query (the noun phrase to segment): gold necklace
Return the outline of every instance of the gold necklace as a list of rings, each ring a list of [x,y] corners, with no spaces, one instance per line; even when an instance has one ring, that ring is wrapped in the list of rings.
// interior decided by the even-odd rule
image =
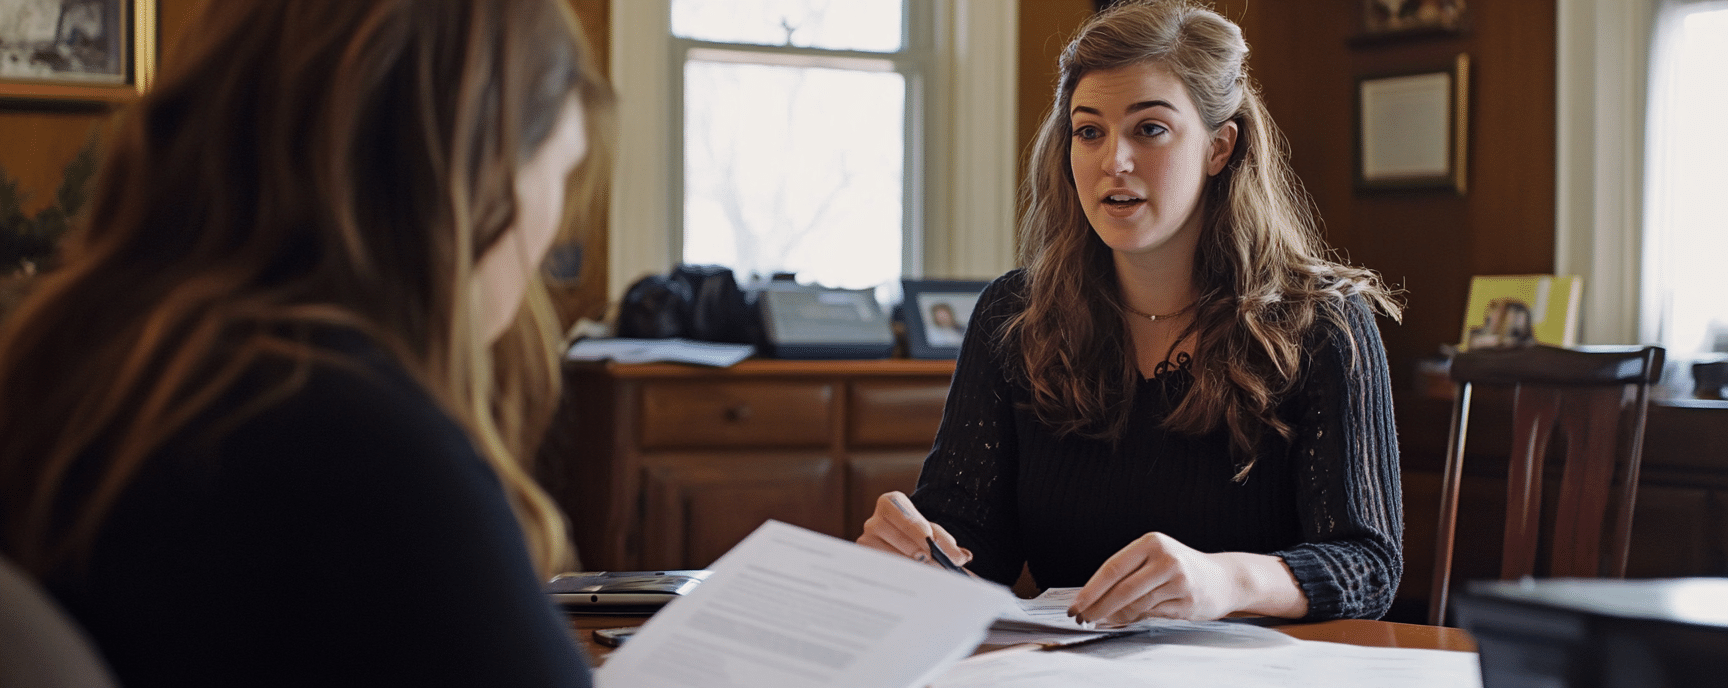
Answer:
[[[1158,315],[1146,313],[1133,308],[1124,303],[1123,308],[1133,314],[1147,319],[1153,322],[1173,318],[1183,314],[1193,308],[1197,301],[1193,301],[1182,308],[1169,314],[1162,315]]]

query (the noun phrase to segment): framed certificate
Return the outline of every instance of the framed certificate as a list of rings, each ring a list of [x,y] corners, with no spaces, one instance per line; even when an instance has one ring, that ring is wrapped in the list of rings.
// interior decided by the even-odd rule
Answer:
[[[1357,186],[1362,189],[1449,188],[1463,195],[1467,188],[1468,97],[1469,55],[1460,53],[1450,69],[1436,71],[1365,78],[1358,81],[1357,126]]]

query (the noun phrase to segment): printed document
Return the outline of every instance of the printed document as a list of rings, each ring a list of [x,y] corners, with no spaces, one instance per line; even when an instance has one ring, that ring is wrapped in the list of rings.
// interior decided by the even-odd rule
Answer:
[[[595,675],[599,688],[737,688],[823,686],[906,688],[923,687],[978,646],[991,622],[1015,600],[1007,589],[779,522],[769,521],[713,564],[711,576],[694,591],[655,614],[630,641],[610,655]]]

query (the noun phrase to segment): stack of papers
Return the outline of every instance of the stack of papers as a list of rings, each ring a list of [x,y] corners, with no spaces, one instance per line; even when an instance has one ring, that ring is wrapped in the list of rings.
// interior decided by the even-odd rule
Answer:
[[[1233,623],[1235,632],[1190,631],[1172,634],[1148,633],[1057,651],[1019,648],[983,653],[964,660],[932,684],[933,688],[1122,688],[1274,686],[1302,688],[1481,688],[1480,670],[1476,653],[1423,649],[1367,647],[1335,643],[1299,640],[1271,630]],[[1261,638],[1247,628],[1271,635]]]
[[[728,688],[844,686],[850,688],[1031,688],[1183,686],[1481,687],[1476,653],[1358,646],[1299,640],[1274,630],[1239,621],[1191,622],[1149,619],[1126,627],[1101,629],[1077,623],[1065,614],[1078,588],[1054,589],[1033,600],[1016,600],[1006,588],[771,520],[716,562],[707,581],[683,598],[668,604],[595,672],[599,688]],[[970,656],[982,644],[1019,646]]]
[[[709,578],[687,596],[664,607],[595,673],[600,688],[741,688],[823,686],[902,688],[924,686],[978,646],[992,620],[1014,600],[1006,588],[771,520],[714,563]]]
[[[1474,653],[1437,650],[1371,647],[1301,640],[1245,619],[1198,622],[1150,619],[1119,627],[1102,628],[1076,622],[1066,614],[1080,588],[1051,588],[1038,598],[1022,601],[994,623],[985,644],[1026,646],[983,653],[962,661],[932,684],[933,688],[1117,688],[1239,686],[1453,688],[1481,688],[1479,657]]]
[[[1189,622],[1164,619],[1148,619],[1126,625],[1102,627],[1091,623],[1079,623],[1067,614],[1081,588],[1050,588],[1036,598],[1017,601],[1016,605],[1009,607],[991,626],[985,645],[1004,646],[1023,644],[1039,645],[1049,649],[1076,645],[1102,639],[1148,633],[1167,636],[1199,630],[1229,635],[1246,634],[1251,637],[1289,639],[1287,635],[1240,622],[1225,621],[1211,622]]]

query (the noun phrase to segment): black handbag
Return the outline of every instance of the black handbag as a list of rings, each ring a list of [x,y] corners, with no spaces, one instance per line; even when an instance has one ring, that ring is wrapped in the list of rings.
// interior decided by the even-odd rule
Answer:
[[[730,268],[708,265],[677,265],[668,276],[650,275],[639,280],[627,290],[620,308],[617,336],[637,338],[665,338],[678,337],[715,342],[757,344],[760,337],[759,317],[752,300],[738,285]]]

